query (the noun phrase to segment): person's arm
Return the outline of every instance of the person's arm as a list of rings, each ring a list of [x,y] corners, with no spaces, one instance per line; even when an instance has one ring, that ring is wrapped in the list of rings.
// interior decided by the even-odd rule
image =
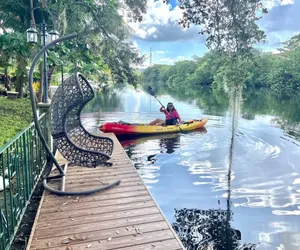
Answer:
[[[181,124],[181,120],[180,115],[178,119],[179,123],[180,124]]]
[[[164,113],[166,116],[168,114],[164,106],[163,105],[160,109],[160,112]]]
[[[175,112],[177,112],[177,116],[178,124],[182,123],[181,122],[181,119],[177,111]]]

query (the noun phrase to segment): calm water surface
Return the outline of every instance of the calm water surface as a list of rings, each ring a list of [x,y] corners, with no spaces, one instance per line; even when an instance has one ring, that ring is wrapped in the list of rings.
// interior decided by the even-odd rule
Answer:
[[[121,143],[157,202],[187,248],[191,250],[198,249],[300,249],[300,144],[299,139],[300,123],[300,97],[286,98],[273,96],[263,93],[245,93],[240,117],[237,121],[232,142],[232,118],[227,97],[204,89],[197,97],[190,97],[180,93],[171,96],[163,95],[159,97],[164,104],[172,100],[183,120],[206,117],[210,119],[205,129],[186,134],[175,134],[154,136],[131,139],[126,137]],[[98,95],[87,107],[83,116],[85,127],[92,131],[97,131],[97,125],[110,121],[148,122],[156,118],[164,118],[159,111],[159,104],[142,91],[137,92],[128,88]]]

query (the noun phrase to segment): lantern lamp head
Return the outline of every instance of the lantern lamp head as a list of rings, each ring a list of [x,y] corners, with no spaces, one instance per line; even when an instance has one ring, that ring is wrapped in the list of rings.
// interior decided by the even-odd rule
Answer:
[[[28,29],[26,30],[27,38],[27,42],[30,43],[36,44],[38,39],[38,33],[36,29],[35,29],[33,25]]]
[[[49,33],[49,42],[51,42],[59,38],[59,33],[55,30],[51,30]]]

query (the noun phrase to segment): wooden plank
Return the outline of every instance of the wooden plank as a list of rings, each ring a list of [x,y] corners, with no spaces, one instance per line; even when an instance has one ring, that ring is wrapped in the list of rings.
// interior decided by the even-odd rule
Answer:
[[[82,168],[79,170],[74,170],[72,171],[70,166],[69,170],[68,177],[78,177],[95,175],[95,174],[100,177],[106,176],[110,174],[113,175],[119,175],[123,173],[129,173],[137,175],[136,170],[131,168],[113,168],[115,169],[108,168],[104,168],[100,169],[100,168],[85,170],[81,170]]]
[[[80,179],[95,178],[103,178],[101,179],[108,178],[113,178],[113,177],[117,178],[118,176],[121,177],[132,176],[139,177],[139,175],[133,170],[122,170],[124,171],[112,172],[107,172],[103,174],[102,173],[101,171],[95,172],[91,172],[79,175],[68,175],[68,180],[72,180],[80,178]]]
[[[34,222],[32,227],[30,236],[28,240],[27,247],[26,245],[26,250],[29,250],[32,242],[33,242],[34,234],[34,233],[36,229],[36,227],[39,221],[38,220],[38,219],[40,216],[42,208],[42,205],[45,198],[45,191],[44,191],[42,196],[40,202],[36,215],[36,218]]]
[[[59,236],[66,236],[70,234],[72,232],[75,236],[75,234],[86,233],[100,230],[104,230],[112,228],[125,227],[133,226],[137,224],[141,224],[153,222],[158,221],[163,221],[162,217],[160,215],[156,213],[157,214],[149,214],[141,216],[130,218],[132,219],[122,218],[122,219],[106,221],[105,223],[94,222],[87,225],[76,225],[62,228],[58,230],[56,228],[54,229],[49,229],[35,230],[35,233],[34,238],[38,240],[40,239]]]
[[[67,207],[66,211],[57,212],[53,212],[55,213],[55,219],[73,218],[76,217],[76,218],[82,216],[90,216],[109,212],[126,210],[127,209],[131,209],[145,207],[149,207],[155,205],[155,203],[147,196],[141,196],[139,197],[135,197],[130,199],[122,200],[118,201],[117,203],[114,199],[113,201],[109,201],[108,205],[104,206],[100,203],[99,205],[99,202],[89,204],[89,209],[83,208],[81,209],[75,206],[74,208],[70,206]],[[51,213],[45,213],[40,216],[40,222],[47,221],[53,221],[53,216],[52,218]]]
[[[53,195],[48,192],[44,192],[43,198],[43,202],[40,206],[40,213],[35,222],[36,226],[31,235],[31,241],[27,249],[37,250],[38,249],[64,249],[80,250],[87,249],[124,249],[128,250],[149,249],[154,249],[175,250],[184,248],[164,216],[145,185],[144,185],[129,158],[114,135],[109,135],[115,142],[115,150],[110,161],[115,164],[111,167],[83,168],[69,165],[66,177],[66,190],[73,191],[85,190],[106,184],[119,179],[122,181],[120,185],[104,192],[90,195],[75,197],[57,196]],[[59,153],[56,158],[60,164],[66,162]],[[51,181],[49,185],[57,187],[56,182]],[[68,246],[66,240],[70,241]]]
[[[101,241],[94,241],[81,243],[72,245],[72,244],[69,245],[75,250],[79,250],[94,249],[106,249],[104,250],[121,249],[127,247],[144,244],[147,243],[153,243],[160,241],[169,240],[175,237],[173,235],[170,230],[159,230],[161,231],[156,231],[147,233],[131,235],[126,235],[128,236],[124,237],[113,238],[109,240],[108,239]],[[49,248],[47,249],[56,250],[65,250],[67,246],[61,246],[59,247]]]
[[[96,241],[104,241],[110,238],[113,240],[116,238],[128,236],[132,235],[137,234],[136,227],[140,232],[144,233],[168,229],[168,224],[164,221],[159,221],[157,222],[147,223],[133,226],[125,227],[114,228],[105,230],[95,231],[83,234],[77,235],[70,234],[67,236],[60,236],[52,238],[49,238],[38,240],[34,247],[31,249],[44,249],[48,247],[48,246],[53,247],[59,247],[63,245],[67,245],[69,241],[70,245],[75,245],[82,242],[86,243]]]
[[[154,198],[149,190],[146,186],[145,184],[145,187],[149,195],[153,200],[156,204],[156,205],[158,208],[161,215],[169,226],[170,230],[173,234],[175,238],[179,243],[182,249],[184,249],[184,247],[176,233],[173,229],[172,227],[165,216],[160,209],[158,204],[156,202]],[[130,159],[128,155],[126,154],[125,158],[130,161]]]
[[[150,207],[121,211],[116,211],[108,213],[102,213],[101,216],[96,216],[100,214],[94,216],[86,216],[70,218],[69,217],[64,219],[58,219],[56,218],[56,214],[52,214],[53,221],[39,222],[36,228],[37,230],[41,230],[45,229],[48,230],[67,227],[75,225],[80,225],[82,226],[87,225],[93,222],[99,222],[99,223],[104,221],[122,219],[120,218],[125,218],[129,219],[133,217],[141,216],[145,214],[155,214],[159,211],[158,210],[156,206],[152,206]]]
[[[122,250],[182,250],[183,248],[178,241],[179,240],[173,239],[169,239],[171,240],[166,240],[154,242],[144,244],[133,246],[127,247],[123,247]]]
[[[80,202],[80,198],[77,202],[73,202],[67,201],[57,206],[46,206],[43,210],[44,213],[48,214],[52,213],[68,211],[73,210],[89,209],[95,207],[101,207],[110,206],[114,204],[116,205],[120,203],[123,204],[127,202],[127,199],[123,200],[124,199],[109,199],[101,201],[97,200],[96,201],[84,202]],[[138,201],[141,197],[145,198],[147,194],[148,193],[144,192],[139,196],[138,195],[137,197],[135,192],[133,197],[125,197],[128,198],[134,198]]]

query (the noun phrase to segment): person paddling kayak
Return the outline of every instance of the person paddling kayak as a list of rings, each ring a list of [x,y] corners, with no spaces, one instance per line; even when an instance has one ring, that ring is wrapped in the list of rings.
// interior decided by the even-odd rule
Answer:
[[[154,125],[158,126],[165,125],[174,125],[179,124],[181,123],[181,119],[178,113],[173,104],[174,103],[169,102],[167,105],[167,110],[163,105],[160,109],[160,112],[162,112],[166,115],[166,119],[165,120],[157,119],[148,124],[150,125]]]

